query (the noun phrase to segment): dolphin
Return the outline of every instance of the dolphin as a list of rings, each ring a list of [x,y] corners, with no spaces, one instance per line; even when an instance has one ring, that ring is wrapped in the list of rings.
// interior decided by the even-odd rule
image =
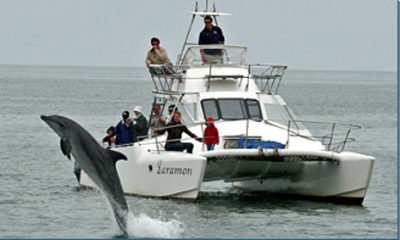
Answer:
[[[123,233],[127,235],[127,228],[128,208],[119,177],[116,168],[116,162],[121,159],[127,160],[127,158],[124,154],[111,150],[103,148],[92,135],[87,132],[84,128],[74,121],[66,117],[57,115],[46,116],[42,115],[39,117],[51,128],[58,134],[61,139],[60,142],[62,152],[71,160],[71,154],[75,160],[84,171],[106,196],[112,207],[114,215],[119,226]]]

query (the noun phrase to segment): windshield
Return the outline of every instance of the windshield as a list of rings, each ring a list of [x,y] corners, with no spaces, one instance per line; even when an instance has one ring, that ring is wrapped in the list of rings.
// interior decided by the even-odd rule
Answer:
[[[242,65],[246,64],[246,58],[247,48],[242,46],[235,46],[229,45],[215,44],[213,45],[198,45],[189,47],[186,51],[182,60],[182,65],[187,65],[191,66],[196,65],[200,65],[204,64],[202,56],[202,52],[210,52],[217,51],[219,52],[218,56],[221,59],[216,63],[220,64],[237,65]]]
[[[257,121],[262,121],[262,116],[258,100],[252,99],[235,99],[206,99],[201,101],[202,106],[205,119],[210,116],[217,120],[219,119],[230,120],[236,120],[249,119]]]

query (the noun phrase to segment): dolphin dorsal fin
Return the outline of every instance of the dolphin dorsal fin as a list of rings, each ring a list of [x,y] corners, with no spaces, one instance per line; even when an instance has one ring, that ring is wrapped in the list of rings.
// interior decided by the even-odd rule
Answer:
[[[127,160],[127,157],[123,154],[119,152],[107,149],[106,151],[108,152],[111,157],[111,160],[112,158],[114,164],[116,164],[117,161],[123,159],[123,160]]]
[[[67,139],[63,138],[60,139],[60,144],[61,150],[65,156],[66,155],[71,161],[71,155],[70,155],[72,148],[70,143]]]

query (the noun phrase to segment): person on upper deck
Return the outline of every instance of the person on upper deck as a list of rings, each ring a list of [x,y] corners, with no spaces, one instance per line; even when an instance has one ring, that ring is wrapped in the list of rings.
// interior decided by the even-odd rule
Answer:
[[[199,39],[199,45],[208,44],[224,44],[225,40],[223,33],[221,28],[212,24],[214,22],[213,21],[212,17],[208,15],[204,17],[205,28],[200,32]],[[222,63],[222,59],[223,51],[220,49],[200,49],[201,53],[202,61],[205,63]]]
[[[182,151],[186,150],[187,153],[192,153],[193,151],[194,145],[191,143],[185,142],[181,142],[182,135],[183,131],[191,137],[200,142],[203,141],[188,129],[186,125],[182,124],[181,119],[181,113],[177,111],[175,111],[174,116],[174,120],[169,123],[168,122],[167,128],[163,129],[156,129],[154,130],[158,132],[156,133],[162,134],[166,131],[168,132],[167,141],[165,145],[165,150],[168,151]]]
[[[151,43],[152,47],[148,52],[146,59],[146,65],[149,69],[149,71],[153,74],[160,74],[164,73],[169,74],[173,72],[173,66],[169,58],[168,57],[166,50],[160,46],[160,41],[158,38],[154,37],[152,38],[151,39]],[[151,64],[160,64],[165,65],[162,67],[163,71],[150,67]]]

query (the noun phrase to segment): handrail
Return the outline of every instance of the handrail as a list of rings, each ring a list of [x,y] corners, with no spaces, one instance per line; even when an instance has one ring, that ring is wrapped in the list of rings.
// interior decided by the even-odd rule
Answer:
[[[291,128],[292,123],[306,123],[308,126],[307,130],[311,130],[309,126],[311,124],[318,125],[316,124],[330,126],[330,128],[324,131],[328,133],[322,135],[314,134],[313,133],[311,137],[314,139],[320,140],[323,145],[325,146],[328,151],[334,151],[339,152],[343,151],[347,143],[351,142],[355,142],[356,139],[349,137],[352,130],[359,130],[363,128],[359,125],[342,123],[328,122],[315,121],[301,120],[289,120],[287,129],[288,133],[287,145],[289,145],[290,136],[298,136],[308,138],[311,136],[302,134],[299,131],[302,129],[295,129]],[[312,129],[316,132],[320,132],[320,129]]]
[[[185,71],[190,67],[185,65],[179,65],[173,66],[165,64],[151,64],[149,68],[151,76],[156,92],[167,94],[178,94],[186,91],[180,91],[178,85],[187,81],[206,81],[206,87],[205,91],[209,91],[212,79],[230,79],[237,80],[241,83],[243,79],[247,79],[247,83],[243,91],[248,91],[249,80],[253,79],[260,92],[268,94],[277,94],[281,82],[284,74],[287,68],[287,65],[272,64],[260,64],[238,65],[234,65],[249,69],[248,70],[248,74],[235,74],[229,75],[213,74],[212,70],[216,66],[212,64],[204,65],[209,68],[207,73],[202,77],[188,77],[184,75]]]
[[[290,137],[302,137],[313,141],[319,140],[321,144],[325,146],[327,151],[342,152],[344,149],[347,143],[353,142],[357,139],[349,137],[352,130],[359,130],[363,128],[360,125],[330,122],[315,121],[303,120],[289,120],[287,127],[287,140],[285,148],[288,149],[290,142]],[[306,129],[292,128],[292,126],[296,126],[298,125],[293,123],[304,123],[308,124],[321,125],[329,127],[330,128],[324,130],[326,134],[319,134],[313,135],[307,134],[301,133],[301,130],[306,130],[308,134],[310,128]],[[154,139],[150,141],[146,141],[136,142],[136,144],[141,145],[152,145],[156,144],[156,149],[158,153],[161,152],[158,145],[162,143],[173,142],[177,140],[166,140],[160,141],[159,138],[161,136],[165,136],[165,134],[161,135],[153,135]],[[206,123],[202,121],[190,125],[186,124],[180,124],[158,128],[164,130],[181,126],[186,126],[189,128],[195,126],[202,125]],[[246,131],[241,135],[247,142],[247,139],[252,139],[258,136],[249,135],[248,130],[250,120],[247,120]],[[222,135],[218,138],[223,140],[230,136]],[[197,139],[195,138],[189,137],[178,139],[183,140]],[[197,137],[205,139],[204,132],[202,129],[202,134]],[[122,145],[118,145],[115,147],[122,147]],[[313,128],[312,130],[316,131],[317,129]],[[273,124],[273,122],[269,122],[267,123]],[[259,135],[260,139],[263,137]],[[150,128],[151,130],[155,128]]]
[[[287,65],[269,64],[251,64],[247,67],[249,68],[249,73],[254,79],[256,84],[261,91],[269,94],[273,94],[277,93],[285,71],[286,71],[287,67]],[[261,70],[257,69],[260,68]]]

